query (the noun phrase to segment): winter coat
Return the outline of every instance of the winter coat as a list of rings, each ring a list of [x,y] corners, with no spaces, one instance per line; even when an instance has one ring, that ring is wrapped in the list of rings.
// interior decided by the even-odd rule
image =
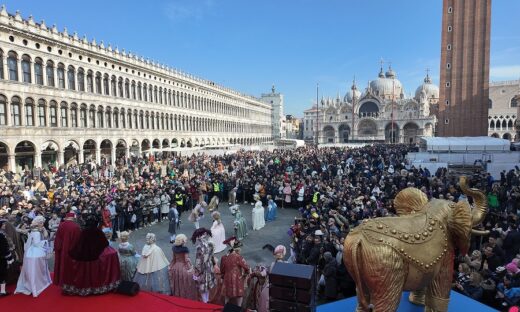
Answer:
[[[328,298],[336,298],[337,296],[337,263],[335,259],[336,258],[331,258],[325,265],[324,269],[323,270],[323,274],[325,278],[325,296]]]

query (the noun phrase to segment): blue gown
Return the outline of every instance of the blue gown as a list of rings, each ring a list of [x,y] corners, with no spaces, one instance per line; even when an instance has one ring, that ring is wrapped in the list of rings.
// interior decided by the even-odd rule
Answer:
[[[272,200],[269,200],[268,205],[268,207],[266,217],[266,221],[273,221],[276,219],[277,213],[277,207],[276,203]]]

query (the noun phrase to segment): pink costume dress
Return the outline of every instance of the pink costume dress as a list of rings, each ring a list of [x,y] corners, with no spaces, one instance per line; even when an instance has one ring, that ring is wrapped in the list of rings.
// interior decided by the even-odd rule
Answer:
[[[168,269],[171,291],[173,296],[194,300],[198,300],[198,292],[197,285],[193,278],[193,274],[194,272],[192,264],[189,258],[189,251],[187,247],[181,246],[173,246],[173,258]]]

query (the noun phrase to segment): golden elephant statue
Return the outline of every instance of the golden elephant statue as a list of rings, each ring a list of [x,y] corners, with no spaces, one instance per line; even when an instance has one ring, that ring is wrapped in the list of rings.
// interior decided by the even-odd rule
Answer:
[[[397,310],[403,291],[417,291],[424,295],[424,299],[416,297],[416,302],[424,302],[426,312],[442,312],[447,311],[454,267],[455,247],[461,252],[466,253],[470,243],[470,238],[474,227],[482,222],[487,212],[487,202],[485,194],[475,189],[468,189],[466,177],[460,177],[460,186],[464,194],[472,197],[474,201],[473,210],[467,201],[452,202],[447,200],[433,199],[428,202],[426,195],[418,189],[408,188],[400,192],[394,200],[394,205],[400,217],[388,217],[365,220],[350,232],[344,243],[343,260],[349,272],[355,281],[358,301],[357,311],[392,312]]]

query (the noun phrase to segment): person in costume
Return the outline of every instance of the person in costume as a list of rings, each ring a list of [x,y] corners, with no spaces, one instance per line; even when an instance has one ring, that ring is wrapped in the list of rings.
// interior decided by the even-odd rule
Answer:
[[[242,214],[238,205],[235,205],[230,207],[232,214],[235,218],[234,223],[234,230],[236,238],[240,241],[242,240],[248,235],[247,230],[246,220]]]
[[[215,210],[212,214],[213,222],[211,229],[212,236],[211,240],[214,246],[214,253],[218,253],[226,249],[226,245],[223,243],[225,239],[225,229],[223,224],[221,220],[221,216],[219,212]]]
[[[269,271],[271,271],[274,266],[276,262],[282,262],[286,263],[288,261],[284,261],[284,259],[286,255],[286,247],[282,245],[279,245],[275,247],[269,244],[267,244],[262,247],[262,249],[266,249],[272,252],[273,254],[274,260],[271,265]]]
[[[179,222],[179,213],[175,205],[175,204],[171,206],[167,216],[169,221],[168,227],[168,231],[170,235],[170,243],[173,243],[176,238],[176,230],[178,226]]]
[[[14,262],[14,259],[12,251],[15,248],[10,243],[4,231],[7,221],[3,219],[0,219],[0,297],[6,296],[9,294],[6,290],[6,283],[8,267]]]
[[[117,288],[120,282],[120,266],[117,251],[113,248],[109,246],[109,243],[103,232],[98,228],[100,221],[96,215],[89,215],[85,217],[85,227],[81,232],[79,238],[68,254],[73,258],[73,277],[67,278],[63,284],[62,288],[63,294],[85,296],[103,294],[111,291]]]
[[[214,247],[210,240],[212,233],[205,228],[201,228],[194,231],[191,239],[196,249],[196,255],[193,278],[197,283],[200,296],[202,302],[207,303],[209,300],[209,290],[215,286],[215,276],[213,270],[213,265],[212,260],[214,256]]]
[[[169,266],[168,272],[171,290],[173,296],[194,300],[198,300],[198,286],[193,278],[194,270],[189,255],[189,250],[185,245],[187,241],[187,237],[183,233],[176,236],[173,248],[173,259]]]
[[[267,196],[268,202],[268,208],[266,216],[266,221],[268,222],[273,221],[276,219],[277,213],[277,205],[270,195]]]
[[[190,222],[193,222],[195,227],[195,229],[199,229],[199,220],[203,218],[204,216],[204,211],[206,206],[207,206],[205,202],[201,201],[203,202],[199,202],[192,210],[188,218]]]
[[[257,311],[258,312],[269,312],[269,288],[268,273],[268,269],[264,266],[259,265],[255,267],[252,271],[248,284],[248,290],[249,290],[246,301],[243,305],[245,305],[248,309]]]
[[[49,269],[47,263],[47,249],[49,248],[48,241],[44,238],[47,238],[48,234],[44,227],[45,219],[43,216],[36,216],[31,223],[31,231],[25,246],[25,252],[22,270],[16,287],[15,294],[19,293],[36,297],[48,287],[52,283]]]
[[[7,285],[16,284],[20,273],[24,255],[24,242],[21,235],[13,224],[12,220],[7,219],[4,223],[4,227],[3,231],[11,247],[11,253],[13,257],[14,262],[9,266],[6,279]],[[2,210],[0,210],[0,219],[2,216]],[[12,219],[14,216],[11,216]]]
[[[143,248],[139,262],[137,266],[137,272],[133,280],[140,285],[141,290],[160,293],[169,295],[171,292],[168,276],[168,268],[169,262],[161,248],[156,245],[156,236],[152,233],[148,233],[146,236],[146,244]]]
[[[259,195],[255,195],[254,198],[256,202],[254,207],[252,210],[252,224],[253,230],[259,230],[265,226],[265,211],[261,200]]]
[[[222,273],[221,275],[218,259],[215,257],[213,257],[213,271],[215,275],[215,287],[211,288],[210,291],[209,299],[209,303],[224,306],[225,304],[225,298],[223,282]]]
[[[236,238],[237,237],[231,237],[224,242],[230,247],[228,254],[222,257],[220,265],[220,271],[223,277],[225,291],[226,301],[227,302],[240,306],[242,305],[242,303],[244,292],[244,285],[245,279],[250,272],[250,269],[244,258],[240,254],[240,244]]]
[[[211,212],[215,210],[218,210],[219,203],[219,199],[217,195],[214,195],[211,199],[208,205],[208,210]]]
[[[134,277],[136,271],[138,260],[134,246],[128,242],[129,234],[126,230],[120,233],[120,243],[118,247],[118,253],[120,265],[121,275],[121,281],[132,281]]]
[[[61,287],[67,278],[73,276],[72,266],[73,268],[73,261],[69,254],[70,251],[79,238],[81,231],[79,226],[75,221],[75,214],[71,212],[66,214],[63,222],[59,226],[55,236],[54,247],[55,256],[54,263],[54,269],[53,284]]]

